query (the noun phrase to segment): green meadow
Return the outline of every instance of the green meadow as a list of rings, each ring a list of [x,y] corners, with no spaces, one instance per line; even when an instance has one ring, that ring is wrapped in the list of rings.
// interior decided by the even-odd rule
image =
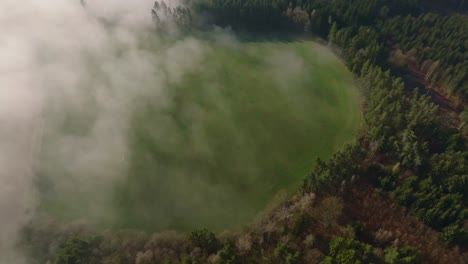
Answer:
[[[311,169],[317,158],[326,159],[356,136],[360,123],[359,94],[354,84],[353,77],[335,55],[325,47],[312,41],[282,42],[214,42],[203,40],[204,54],[200,63],[189,69],[175,81],[166,82],[164,93],[167,102],[162,107],[160,97],[148,97],[140,100],[132,110],[127,138],[129,150],[126,160],[128,167],[123,178],[111,185],[111,202],[102,213],[108,215],[100,224],[107,227],[149,230],[189,230],[206,227],[215,230],[238,227],[250,223],[279,193],[288,193],[300,184],[302,179]],[[51,178],[42,190],[42,209],[49,214],[67,221],[75,219],[86,219],[89,209],[94,202],[91,194],[60,190]],[[54,177],[54,165],[44,171],[44,179]]]

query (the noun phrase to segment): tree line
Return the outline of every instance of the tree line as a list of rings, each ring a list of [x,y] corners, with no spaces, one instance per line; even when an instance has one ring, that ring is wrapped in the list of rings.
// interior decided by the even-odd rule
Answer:
[[[406,0],[338,0],[332,1],[312,0],[184,0],[184,5],[165,12],[172,14],[179,25],[184,28],[216,24],[222,26],[231,26],[239,30],[256,30],[309,32],[328,39],[341,48],[348,49],[342,54],[358,54],[353,60],[351,67],[362,65],[367,60],[376,63],[385,69],[391,68],[395,71],[404,71],[416,77],[428,87],[435,89],[446,96],[450,96],[460,105],[465,103],[468,98],[468,17],[465,12],[468,7],[461,0],[444,1],[444,8],[451,8],[454,13],[448,15],[433,6],[434,1]],[[156,1],[152,16],[159,22],[161,15],[154,11],[166,6],[163,1]]]

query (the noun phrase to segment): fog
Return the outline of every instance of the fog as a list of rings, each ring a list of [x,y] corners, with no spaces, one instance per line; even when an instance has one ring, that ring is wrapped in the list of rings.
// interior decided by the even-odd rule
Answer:
[[[67,0],[1,0],[0,6],[0,96],[0,253],[1,263],[22,263],[13,249],[16,242],[18,232],[34,213],[38,205],[36,181],[39,172],[38,165],[45,135],[53,134],[55,126],[48,125],[64,123],[66,116],[58,114],[69,108],[81,109],[86,113],[87,107],[91,107],[93,121],[86,132],[55,138],[54,143],[61,151],[54,162],[67,164],[66,169],[75,173],[63,173],[69,178],[57,184],[69,184],[69,188],[81,188],[83,192],[95,191],[97,211],[109,200],[106,188],[125,174],[127,150],[126,134],[128,127],[129,108],[139,96],[160,96],[162,78],[179,78],[185,67],[190,67],[190,52],[179,59],[184,60],[183,68],[170,64],[165,70],[165,74],[158,75],[160,65],[147,55],[148,51],[139,47],[138,38],[149,34],[153,26],[150,13],[153,0],[89,0],[84,9],[79,0]],[[196,43],[183,40],[161,57],[168,56],[176,60],[184,49],[197,49]],[[150,85],[151,89],[140,88]],[[96,64],[90,67],[90,61]],[[57,120],[50,120],[49,115]]]

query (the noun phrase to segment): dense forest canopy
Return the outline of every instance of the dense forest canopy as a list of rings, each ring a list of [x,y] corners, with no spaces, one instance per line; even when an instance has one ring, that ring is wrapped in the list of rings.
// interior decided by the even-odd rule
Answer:
[[[214,24],[222,26],[231,26],[238,30],[288,31],[292,29],[298,32],[311,32],[319,36],[328,37],[332,30],[330,37],[335,44],[352,50],[343,54],[359,54],[352,62],[351,69],[356,65],[362,66],[366,59],[396,70],[410,72],[428,87],[447,96],[454,97],[457,104],[468,99],[467,55],[468,45],[468,17],[463,14],[468,9],[464,1],[444,1],[443,8],[450,8],[451,12],[441,12],[435,1],[401,0],[336,0],[332,1],[310,0],[299,0],[295,1],[283,0],[266,1],[262,0],[243,1],[229,0],[186,0],[186,8],[177,7],[174,11],[174,15],[183,26]],[[349,38],[357,34],[361,36],[352,43],[347,43]],[[193,11],[199,16],[192,16]]]
[[[388,60],[393,61],[396,67],[403,70],[416,72],[418,77],[427,82],[427,86],[445,94],[453,96],[462,101],[466,101],[468,97],[467,62],[468,38],[468,19],[466,15],[440,12],[434,5],[425,1],[411,0],[336,0],[332,1],[306,0],[289,1],[285,0],[264,1],[208,0],[186,1],[190,7],[202,14],[204,18],[208,17],[208,23],[214,23],[223,26],[232,26],[238,29],[289,30],[293,28],[298,31],[310,32],[325,37],[332,31],[332,40],[337,39],[334,35],[338,29],[342,30],[337,44],[343,46],[349,36],[361,34],[359,41],[353,44],[352,54],[366,51],[371,54],[362,54],[362,58],[355,58],[356,63],[362,64],[368,59],[381,64]],[[450,7],[457,12],[465,12],[467,7],[463,1],[444,1],[444,7]],[[376,42],[370,45],[368,41]]]

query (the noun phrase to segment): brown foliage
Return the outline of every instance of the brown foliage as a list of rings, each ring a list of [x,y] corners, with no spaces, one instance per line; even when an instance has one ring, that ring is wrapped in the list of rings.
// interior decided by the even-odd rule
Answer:
[[[373,234],[373,244],[383,244],[387,246],[399,244],[413,246],[421,252],[424,259],[424,263],[466,263],[464,260],[468,259],[468,252],[462,252],[457,248],[449,248],[444,242],[439,239],[437,232],[410,215],[406,210],[393,202],[391,198],[384,194],[376,192],[374,187],[364,183],[359,186],[355,186],[347,195],[345,199],[350,202],[345,203],[344,211],[345,221],[351,223],[358,222],[363,223],[365,229]]]

